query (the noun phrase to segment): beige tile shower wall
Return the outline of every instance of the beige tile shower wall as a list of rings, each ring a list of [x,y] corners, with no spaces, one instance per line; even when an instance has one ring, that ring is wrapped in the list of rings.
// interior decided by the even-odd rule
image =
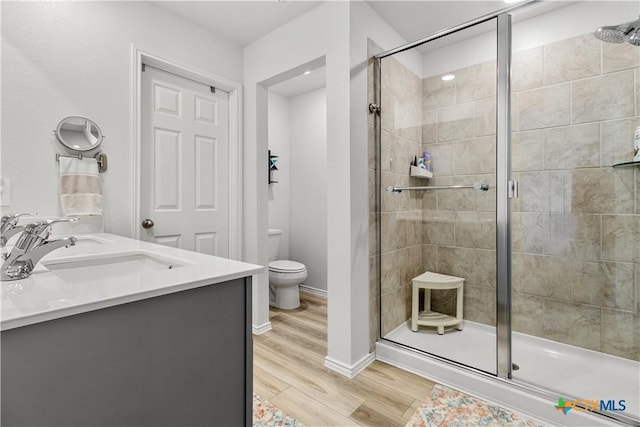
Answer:
[[[411,278],[423,272],[422,229],[422,195],[409,192],[397,193],[382,191],[380,200],[381,206],[381,291],[380,296],[382,328],[380,332],[383,336],[410,318],[411,291]],[[381,184],[383,189],[395,185],[421,185],[419,178],[409,178],[409,167],[415,156],[421,157],[422,149],[422,96],[421,79],[394,58],[384,58],[382,62],[381,106],[383,111],[381,117]],[[370,221],[371,236],[376,236],[374,214]],[[375,208],[375,200],[371,201]],[[371,260],[374,266],[375,260]]]
[[[512,164],[515,179],[520,180],[520,198],[513,201],[513,322],[514,330],[640,361],[640,168],[612,169],[611,164],[632,160],[633,132],[640,123],[640,47],[602,43],[589,34],[514,54],[512,114]],[[422,79],[422,149],[433,153],[434,184],[465,184],[483,179],[494,186],[495,158],[495,63],[487,62],[456,71],[456,80],[444,83],[439,76]],[[423,267],[465,278],[465,319],[495,325],[495,192],[481,193],[470,190],[438,191],[422,195]],[[434,309],[452,313],[452,295],[442,294],[434,298]]]
[[[423,248],[425,269],[465,278],[464,306],[466,319],[488,324],[495,324],[495,298],[496,264],[495,183],[496,129],[495,112],[496,68],[493,60],[454,71],[455,80],[443,81],[439,75],[422,80],[423,107],[422,148],[432,153],[434,178],[430,180],[432,185],[448,185],[469,184],[480,181],[490,184],[491,189],[487,192],[478,192],[472,189],[431,191],[423,193]],[[455,312],[455,295],[451,292],[432,292],[432,309],[452,316]]]

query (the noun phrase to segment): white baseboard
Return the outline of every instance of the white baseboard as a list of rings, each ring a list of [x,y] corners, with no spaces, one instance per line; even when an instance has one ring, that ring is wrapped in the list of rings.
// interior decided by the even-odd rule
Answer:
[[[351,366],[347,365],[328,356],[325,357],[325,367],[326,367],[341,374],[350,378],[353,378],[370,364],[376,359],[375,353],[369,353],[369,354],[360,359],[360,360]]]
[[[326,290],[324,290],[316,288],[301,284],[300,286],[299,284],[299,291],[304,292],[320,296],[327,298],[328,294]]]
[[[252,333],[255,335],[259,335],[271,330],[272,328],[271,322],[267,322],[261,325],[252,325]]]

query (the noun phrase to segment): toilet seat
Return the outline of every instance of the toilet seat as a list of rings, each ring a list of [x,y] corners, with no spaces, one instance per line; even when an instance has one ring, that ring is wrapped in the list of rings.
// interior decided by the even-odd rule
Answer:
[[[298,273],[305,272],[306,268],[304,264],[298,262],[287,260],[277,260],[269,262],[269,271],[277,273]]]

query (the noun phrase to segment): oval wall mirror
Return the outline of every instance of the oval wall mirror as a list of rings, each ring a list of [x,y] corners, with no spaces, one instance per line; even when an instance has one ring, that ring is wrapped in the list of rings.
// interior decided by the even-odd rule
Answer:
[[[84,152],[99,147],[103,139],[103,135],[98,125],[94,122],[86,117],[74,116],[64,118],[60,121],[55,131],[58,141],[66,147],[72,150]]]

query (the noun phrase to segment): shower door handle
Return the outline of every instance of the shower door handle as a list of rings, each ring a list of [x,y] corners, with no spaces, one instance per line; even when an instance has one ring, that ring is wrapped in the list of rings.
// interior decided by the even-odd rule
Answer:
[[[518,198],[519,196],[519,188],[518,181],[516,180],[511,180],[509,181],[508,182],[508,198],[511,199]]]

